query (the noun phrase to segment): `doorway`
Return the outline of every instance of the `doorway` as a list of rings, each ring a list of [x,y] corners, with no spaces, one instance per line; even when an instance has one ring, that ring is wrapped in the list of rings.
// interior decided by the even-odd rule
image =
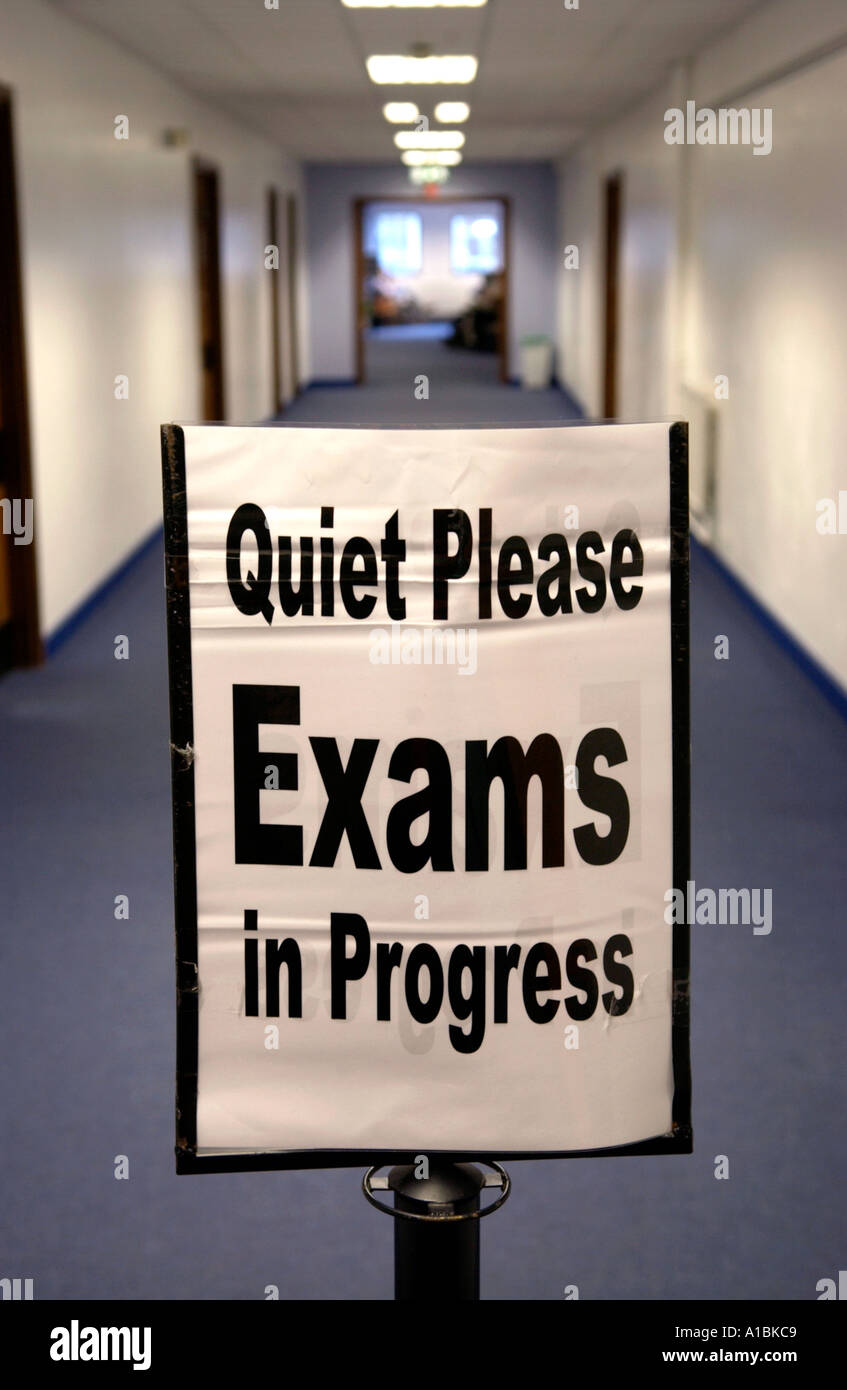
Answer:
[[[2,524],[0,531],[0,674],[15,666],[37,665],[43,657],[39,631],[34,540],[28,406],[24,343],[20,255],[15,174],[12,99],[10,91],[0,88],[0,500]]]
[[[382,380],[392,370],[406,373],[404,345],[408,343],[417,364],[427,357],[448,367],[451,373],[481,381],[509,381],[508,340],[510,206],[508,197],[476,195],[446,199],[397,195],[356,199],[353,207],[355,368],[357,384]]]
[[[619,273],[623,185],[623,177],[619,172],[607,177],[604,187],[605,267],[603,344],[604,348],[603,375],[603,417],[611,419],[617,415],[618,344],[619,330]]]
[[[196,257],[201,349],[202,411],[204,420],[222,421],[225,415],[221,302],[220,252],[220,201],[218,172],[214,167],[196,160],[193,167]]]
[[[272,375],[271,407],[274,415],[280,414],[299,392],[297,288],[297,204],[293,195],[284,195],[284,201],[276,188],[270,187],[267,194],[267,244],[278,249],[278,271],[270,274],[271,347]]]
[[[280,274],[285,266],[283,256],[284,248],[280,246],[279,236],[278,195],[276,188],[269,188],[267,195],[267,245],[277,250],[278,263],[276,268],[271,267],[268,279],[270,287],[271,341],[271,409],[273,416],[279,415],[284,406],[284,389],[282,381],[283,368],[279,300],[279,286]]]
[[[300,390],[298,291],[297,282],[299,259],[299,225],[297,200],[294,194],[288,194],[286,201],[287,231],[286,245],[287,287],[287,314],[288,372],[289,398],[295,397]]]

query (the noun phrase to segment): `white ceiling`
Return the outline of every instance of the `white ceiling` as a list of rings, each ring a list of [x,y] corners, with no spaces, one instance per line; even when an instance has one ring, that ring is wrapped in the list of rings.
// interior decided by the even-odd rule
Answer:
[[[279,10],[267,10],[262,0],[52,0],[59,9],[106,34],[212,103],[267,135],[297,157],[313,160],[396,160],[392,129],[380,114],[389,99],[411,99],[429,116],[437,99],[461,98],[472,105],[464,159],[540,159],[555,157],[592,127],[622,110],[655,85],[670,64],[697,51],[760,4],[762,0],[581,0],[580,10],[565,10],[563,0],[489,0],[486,6],[468,9],[348,9],[338,0],[279,0]],[[477,79],[467,86],[376,87],[367,76],[364,59],[372,53],[405,53],[416,40],[430,44],[434,52],[473,53],[480,59]]]

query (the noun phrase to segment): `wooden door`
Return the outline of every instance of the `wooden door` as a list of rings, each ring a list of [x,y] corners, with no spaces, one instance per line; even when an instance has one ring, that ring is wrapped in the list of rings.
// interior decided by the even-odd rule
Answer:
[[[291,393],[293,397],[300,391],[300,371],[299,367],[298,334],[299,319],[298,313],[297,276],[299,256],[298,210],[296,196],[288,195],[286,203],[287,221],[286,256],[287,278],[287,322],[289,353]]]
[[[34,529],[35,515],[31,479],[27,391],[25,361],[11,94],[0,88],[0,520],[0,673],[11,667],[36,664],[42,659],[37,600]]]
[[[267,221],[266,225],[267,245],[277,248],[278,268],[265,268],[269,284],[271,332],[271,414],[276,415],[282,410],[284,403],[282,385],[282,353],[279,304],[280,277],[285,271],[286,266],[279,240],[278,194],[276,188],[269,188],[267,194]]]
[[[209,165],[196,163],[194,167],[194,196],[198,291],[201,345],[202,401],[203,419],[221,421],[225,418],[221,300],[219,207],[219,183],[217,171]]]
[[[603,394],[603,413],[605,418],[614,418],[617,412],[618,339],[619,335],[619,271],[622,207],[622,175],[616,173],[605,180],[604,192],[605,252],[604,331]]]

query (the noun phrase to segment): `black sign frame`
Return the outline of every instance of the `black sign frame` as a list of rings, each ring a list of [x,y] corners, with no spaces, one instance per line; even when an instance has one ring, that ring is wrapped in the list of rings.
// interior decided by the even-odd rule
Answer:
[[[304,1149],[244,1154],[198,1155],[196,1137],[198,1062],[198,941],[193,752],[193,716],[186,481],[184,433],[180,425],[170,424],[161,428],[164,504],[165,564],[170,702],[176,942],[177,1045],[176,1088],[176,1173],[181,1174],[378,1166],[413,1163],[421,1152],[450,1163],[690,1154],[692,1150],[690,1047],[690,929],[687,923],[672,926],[672,1060],[674,1083],[671,1132],[650,1139],[616,1147],[555,1151],[430,1150],[423,1142],[413,1150],[357,1149]],[[688,424],[677,422],[669,426],[673,847],[673,882],[685,901],[690,872],[690,726]]]

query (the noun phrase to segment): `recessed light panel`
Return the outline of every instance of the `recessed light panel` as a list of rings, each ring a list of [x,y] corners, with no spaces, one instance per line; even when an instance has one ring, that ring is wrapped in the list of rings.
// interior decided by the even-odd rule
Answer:
[[[457,149],[463,146],[465,142],[465,134],[460,131],[440,130],[436,131],[399,131],[394,136],[394,142],[398,148],[407,150],[416,149]]]
[[[414,185],[443,184],[449,180],[451,171],[444,166],[432,165],[411,167],[408,171],[409,179]]]
[[[462,84],[472,82],[476,75],[478,63],[476,57],[471,55],[432,55],[425,57],[402,55],[371,55],[366,64],[369,77],[374,83],[396,85],[408,83],[425,84],[439,83]]]
[[[451,165],[457,165],[463,160],[460,152],[456,150],[407,150],[401,155],[403,163],[409,166],[430,164]]]
[[[486,4],[488,0],[342,0],[342,4],[349,8],[409,8],[409,9],[442,7],[447,8],[479,8]]]
[[[470,106],[464,102],[457,102],[445,101],[437,104],[434,110],[434,116],[437,121],[448,124],[465,122],[470,116]]]
[[[419,118],[420,113],[416,104],[411,102],[389,102],[383,108],[383,115],[387,121],[397,124],[410,124],[416,122]]]

